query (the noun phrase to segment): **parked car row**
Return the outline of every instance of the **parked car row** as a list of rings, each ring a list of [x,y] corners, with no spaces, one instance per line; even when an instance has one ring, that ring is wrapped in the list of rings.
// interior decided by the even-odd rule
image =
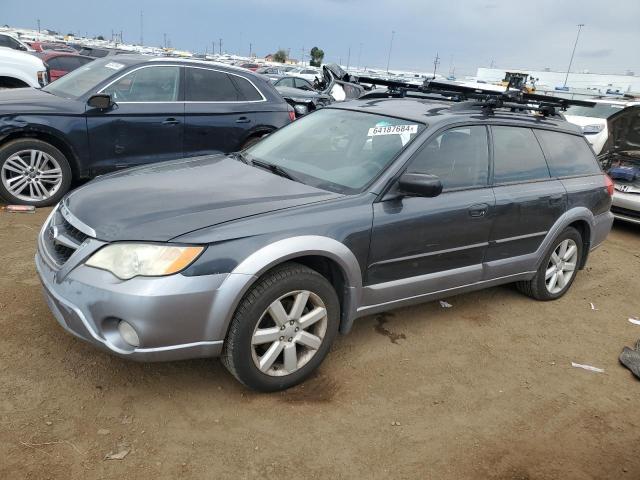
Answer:
[[[42,89],[4,90],[0,94],[0,196],[9,202],[42,206],[54,204],[69,190],[72,180],[91,178],[110,171],[160,161],[221,152],[232,152],[245,148],[295,119],[294,112],[267,79],[248,70],[205,62],[129,55],[94,60]]]

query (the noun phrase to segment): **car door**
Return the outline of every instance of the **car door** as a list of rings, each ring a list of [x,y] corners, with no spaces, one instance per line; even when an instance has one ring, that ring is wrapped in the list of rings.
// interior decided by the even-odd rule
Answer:
[[[493,191],[489,185],[489,145],[487,128],[482,125],[468,125],[448,129],[431,138],[413,157],[406,171],[437,175],[443,183],[443,191],[439,196],[432,198],[401,196],[394,195],[393,189],[380,201],[374,204],[374,216],[366,282],[365,304],[377,304],[422,295],[479,281],[482,277],[482,265],[490,234],[492,211],[495,203]]]
[[[493,188],[496,199],[495,214],[489,246],[486,257],[487,273],[491,278],[521,273],[531,267],[531,262],[527,255],[536,251],[556,220],[566,211],[567,201],[567,194],[562,182],[550,176],[548,166],[539,142],[530,128],[513,126],[499,126],[495,125],[490,127],[493,141]]]
[[[97,169],[95,173],[131,166],[180,158],[183,154],[184,108],[180,86],[181,67],[173,65],[146,65],[124,74],[102,89],[102,93],[108,93],[116,103],[113,108],[102,110],[87,107],[87,124],[91,154]]]
[[[254,103],[265,99],[250,81],[241,76],[213,69],[189,66],[185,68],[185,156],[193,156],[217,153],[227,153],[240,149],[249,132],[256,124]]]

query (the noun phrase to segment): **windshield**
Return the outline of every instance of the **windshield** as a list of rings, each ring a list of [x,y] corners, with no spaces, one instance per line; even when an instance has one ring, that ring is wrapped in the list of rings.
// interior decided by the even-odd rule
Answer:
[[[78,98],[85,94],[94,88],[99,84],[127,66],[124,62],[104,59],[100,59],[91,62],[71,72],[43,88],[43,90],[55,95],[67,98]]]
[[[625,106],[620,104],[596,103],[594,107],[576,106],[569,106],[566,111],[565,115],[581,116],[605,119],[625,108]]]
[[[294,178],[316,187],[340,193],[351,194],[359,192],[372,182],[413,139],[424,129],[425,125],[417,122],[374,114],[337,109],[323,109],[315,112],[270,135],[244,153],[251,160],[258,160],[281,167],[290,173]]]

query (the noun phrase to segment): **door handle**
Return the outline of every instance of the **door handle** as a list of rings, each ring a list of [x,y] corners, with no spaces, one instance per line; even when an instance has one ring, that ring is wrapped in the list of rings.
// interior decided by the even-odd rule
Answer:
[[[488,204],[475,204],[477,205],[472,205],[468,210],[470,216],[473,217],[482,217],[486,216],[489,206]]]
[[[250,123],[251,121],[251,119],[247,117],[244,116],[239,118],[236,121],[236,123],[242,124],[243,123]]]
[[[178,119],[171,117],[169,118],[162,122],[163,125],[176,125],[180,123],[180,122]]]

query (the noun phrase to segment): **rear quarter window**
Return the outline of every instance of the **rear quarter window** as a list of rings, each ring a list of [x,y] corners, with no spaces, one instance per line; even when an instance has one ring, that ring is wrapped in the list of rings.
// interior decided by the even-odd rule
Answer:
[[[262,96],[254,86],[248,80],[243,77],[233,75],[232,77],[240,92],[243,97],[245,101],[257,101],[262,100]]]
[[[550,172],[553,177],[558,177],[596,174],[601,172],[593,153],[587,144],[586,140],[580,136],[544,130],[536,130],[535,133],[540,140],[545,151]]]

